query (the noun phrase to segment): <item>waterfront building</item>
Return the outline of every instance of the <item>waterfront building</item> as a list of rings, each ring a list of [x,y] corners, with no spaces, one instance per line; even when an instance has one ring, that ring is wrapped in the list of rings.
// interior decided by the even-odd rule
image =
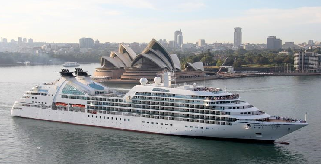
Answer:
[[[304,51],[300,51],[302,52],[296,53],[294,55],[294,67],[297,72],[303,72],[301,73],[308,72],[321,72],[321,54],[318,54],[314,52]]]
[[[105,56],[101,58],[101,67],[96,69],[94,73],[94,77],[109,77],[106,79],[117,79],[123,81],[134,81],[136,84],[139,79],[144,77],[149,80],[153,80],[153,78],[164,71],[174,72],[178,80],[188,80],[188,78],[200,78],[205,76],[204,70],[202,62],[192,63],[187,64],[182,71],[180,61],[177,55],[168,53],[166,49],[158,42],[154,39],[152,39],[145,49],[140,54],[136,54],[128,45],[120,44],[118,52],[111,52],[110,56]]]
[[[93,48],[94,46],[94,40],[91,38],[83,38],[79,39],[79,47],[82,48]]]
[[[277,36],[269,36],[267,39],[267,49],[272,50],[278,50],[282,48],[282,40],[278,38],[275,37]]]
[[[233,28],[235,29],[234,34],[234,47],[236,48],[240,48],[240,47],[242,43],[242,30],[241,32],[242,28],[238,27]]]

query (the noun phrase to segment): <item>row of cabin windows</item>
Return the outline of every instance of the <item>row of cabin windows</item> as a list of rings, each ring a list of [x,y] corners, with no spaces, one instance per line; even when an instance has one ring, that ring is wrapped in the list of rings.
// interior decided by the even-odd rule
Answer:
[[[34,95],[38,95],[47,96],[47,93],[28,93],[26,94]],[[48,96],[50,96],[49,94]]]
[[[76,96],[73,96],[63,95],[60,97],[70,99],[75,99],[90,100],[102,101],[117,102],[122,102],[122,100],[118,99],[108,99],[106,98],[92,97]]]
[[[142,123],[146,123],[150,124],[148,123],[153,124],[157,124],[158,126],[159,123],[157,122],[153,123],[155,122],[150,122],[146,121],[148,122],[142,121]],[[173,126],[173,124],[169,124],[165,123],[165,124],[164,123],[160,123],[160,126],[161,125],[168,125]]]
[[[102,116],[104,117],[100,116],[95,116],[96,118],[105,119],[109,119],[114,120],[114,117],[110,117]],[[123,119],[123,121],[130,121],[130,119]],[[118,120],[117,116],[116,118],[115,116],[115,120]],[[120,122],[122,119],[123,118],[119,118]],[[94,118],[94,115],[90,115],[93,117],[91,118]],[[91,116],[89,115],[88,115],[89,118]]]
[[[199,127],[195,126],[196,129],[201,128],[199,129],[204,129],[204,127]],[[193,128],[193,126],[184,126],[187,128]],[[209,129],[207,126],[205,129]]]
[[[36,103],[47,104],[45,101],[45,103],[43,102],[32,101],[32,103]]]
[[[239,114],[251,114],[251,112],[242,112]]]
[[[246,106],[243,106],[239,107],[228,107],[228,109],[244,109],[245,107]]]

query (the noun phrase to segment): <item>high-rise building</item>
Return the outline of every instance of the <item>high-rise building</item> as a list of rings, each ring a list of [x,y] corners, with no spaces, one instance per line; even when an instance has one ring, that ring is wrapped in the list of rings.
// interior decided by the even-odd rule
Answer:
[[[198,43],[198,47],[204,47],[206,45],[205,40],[206,39],[198,39],[200,40],[196,43]]]
[[[5,43],[7,43],[7,38],[2,38],[2,42]]]
[[[18,37],[18,44],[21,45],[22,43],[22,37]]]
[[[183,42],[183,36],[181,30],[181,28],[179,31],[175,31],[174,34],[174,43],[173,47],[176,48],[180,48],[182,46]],[[178,42],[179,41],[181,42]]]
[[[23,43],[27,43],[27,39],[25,38],[23,38]]]
[[[235,29],[234,34],[234,46],[235,48],[239,48],[241,46],[242,42],[242,30],[241,32],[242,28],[238,27],[233,28]]]
[[[29,38],[28,41],[29,44],[33,44],[33,39],[31,38]]]
[[[82,48],[93,48],[94,46],[94,40],[91,38],[83,38],[79,39],[79,47]]]
[[[183,44],[183,35],[178,35],[177,38],[177,48],[181,48]]]
[[[272,50],[278,50],[282,48],[282,40],[278,38],[275,37],[277,36],[269,36],[267,39],[267,49]]]
[[[312,45],[310,46],[314,45],[314,41],[313,40],[309,40],[308,43],[308,45]]]

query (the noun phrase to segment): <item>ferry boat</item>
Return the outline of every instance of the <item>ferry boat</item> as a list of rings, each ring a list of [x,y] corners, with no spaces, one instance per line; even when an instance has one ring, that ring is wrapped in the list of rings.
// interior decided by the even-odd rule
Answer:
[[[218,88],[212,88],[201,86],[196,86],[196,84],[179,86],[172,85],[170,72],[163,73],[163,80],[159,77],[155,77],[154,83],[148,83],[146,78],[140,79],[140,84],[127,91],[112,89],[93,81],[88,73],[77,67],[75,72],[71,72],[67,69],[62,69],[60,78],[56,82],[39,84],[26,92],[20,100],[15,102],[11,110],[11,116],[42,120],[116,129],[141,132],[182,136],[245,140],[271,142],[303,127],[309,124],[305,121],[298,120],[276,116],[271,116],[248,103],[241,100],[238,94],[230,93]]]
[[[62,65],[65,67],[77,67],[80,65],[76,62],[66,62]]]

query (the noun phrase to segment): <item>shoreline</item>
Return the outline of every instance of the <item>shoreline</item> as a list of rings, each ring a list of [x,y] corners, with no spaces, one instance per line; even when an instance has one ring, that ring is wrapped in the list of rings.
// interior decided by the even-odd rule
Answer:
[[[192,78],[180,79],[175,82],[177,83],[192,82],[208,80],[218,80],[223,79],[221,80],[228,79],[240,78],[253,77],[272,76],[320,76],[321,74],[321,73],[237,73],[233,74],[222,74],[218,76],[207,76],[204,78],[205,77]],[[101,79],[99,80],[95,80],[95,81],[108,84],[139,84],[139,81],[137,80],[127,80],[115,79],[105,80]]]

